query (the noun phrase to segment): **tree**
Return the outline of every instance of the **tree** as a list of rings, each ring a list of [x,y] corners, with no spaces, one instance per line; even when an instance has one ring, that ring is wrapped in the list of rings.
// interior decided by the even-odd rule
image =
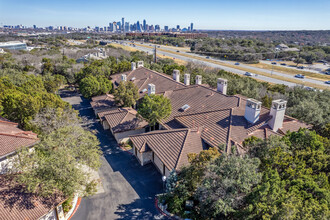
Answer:
[[[137,87],[133,82],[129,81],[125,82],[120,82],[119,86],[117,88],[114,92],[114,96],[116,103],[123,107],[131,107],[136,104],[136,102],[139,98],[138,88]]]
[[[68,126],[78,126],[80,122],[78,115],[76,111],[70,107],[64,108],[66,109],[58,108],[50,108],[48,107],[43,109],[37,114],[36,115],[32,121],[30,121],[31,125],[34,126],[38,133],[44,134],[46,135],[61,128]]]
[[[210,163],[205,173],[205,177],[201,185],[198,187],[196,195],[195,195],[199,202],[200,212],[202,218],[223,218],[238,211],[244,201],[244,197],[251,191],[253,186],[259,183],[261,179],[261,174],[257,172],[260,161],[256,158],[243,157],[232,155],[222,155]]]
[[[80,91],[85,98],[89,98],[93,96],[99,95],[107,93],[112,89],[112,85],[111,81],[102,76],[96,76],[98,77],[91,76],[87,76],[89,77],[84,78],[80,81],[79,86]]]
[[[99,143],[95,135],[79,126],[67,126],[56,130],[45,136],[32,152],[25,148],[20,151],[14,166],[14,171],[17,170],[23,171],[17,174],[17,180],[26,186],[27,191],[39,194],[43,196],[49,195],[59,190],[67,197],[71,196],[78,191],[82,191],[88,194],[88,189],[91,184],[86,167],[97,169],[100,165],[100,154]]]
[[[329,205],[330,201],[330,186],[328,178],[330,157],[329,152],[330,145],[328,139],[317,135],[315,131],[309,131],[305,129],[301,129],[297,132],[288,133],[285,137],[271,137],[267,140],[258,143],[251,148],[250,154],[259,158],[262,162],[260,168],[263,173],[262,181],[251,193],[246,199],[247,203],[246,209],[244,215],[250,215],[250,218],[261,219],[329,219],[330,215]]]
[[[161,121],[161,120],[165,119],[170,116],[172,109],[170,99],[167,98],[162,95],[156,95],[153,94],[149,95],[145,95],[143,99],[140,105],[139,104],[138,113],[146,120],[147,120],[150,126],[155,126],[156,123]]]

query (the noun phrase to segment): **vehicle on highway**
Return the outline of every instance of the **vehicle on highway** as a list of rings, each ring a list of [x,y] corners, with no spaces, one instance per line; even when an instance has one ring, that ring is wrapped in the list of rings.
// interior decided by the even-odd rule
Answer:
[[[276,62],[272,62],[271,64],[276,65],[277,63]]]
[[[330,84],[330,81],[325,81],[326,84]]]
[[[207,56],[206,59],[209,59],[211,57]]]
[[[160,46],[158,46],[156,47],[160,48]]]
[[[235,65],[240,65],[240,63],[238,62],[236,62]]]
[[[330,72],[325,72],[326,75],[330,75]]]
[[[304,79],[305,76],[301,74],[297,74],[293,77]]]
[[[300,67],[296,67],[299,69],[304,69],[304,66],[298,66]]]
[[[284,66],[288,65],[286,63],[281,63],[280,65]]]
[[[247,72],[243,75],[249,76],[253,76],[253,74],[249,72]]]
[[[176,52],[180,52],[178,49]]]

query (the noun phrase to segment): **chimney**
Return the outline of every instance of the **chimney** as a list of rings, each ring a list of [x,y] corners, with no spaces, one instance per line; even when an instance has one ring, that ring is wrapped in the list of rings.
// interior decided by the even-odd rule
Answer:
[[[131,62],[131,69],[132,71],[136,69],[136,63],[135,62]]]
[[[127,81],[127,75],[126,74],[122,74],[121,77],[121,81]]]
[[[201,85],[202,83],[202,76],[200,75],[196,75],[195,82],[196,85]]]
[[[137,68],[142,67],[144,67],[144,61],[138,61],[137,64]]]
[[[188,86],[189,84],[190,86],[190,74],[184,74],[184,84]]]
[[[173,71],[173,80],[177,81],[175,82],[180,82],[180,71],[175,69]]]
[[[218,78],[217,81],[217,91],[222,93],[222,94],[226,95],[227,91],[227,79]]]
[[[155,94],[155,85],[153,84],[148,84],[148,95]]]
[[[257,122],[259,119],[261,108],[261,102],[257,100],[251,99],[247,99],[246,104],[245,110],[245,114],[244,116],[245,118],[248,122],[253,124]]]
[[[272,105],[270,110],[270,114],[272,117],[268,123],[268,124],[271,128],[273,131],[277,132],[278,129],[282,127],[285,114],[286,107],[287,101],[280,99],[278,100],[276,100],[272,101]]]

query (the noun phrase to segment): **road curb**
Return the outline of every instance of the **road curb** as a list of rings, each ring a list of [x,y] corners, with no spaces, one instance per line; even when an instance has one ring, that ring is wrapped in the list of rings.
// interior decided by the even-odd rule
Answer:
[[[69,220],[73,217],[80,205],[81,201],[81,199],[83,198],[79,197],[78,198],[75,208],[73,212],[69,218],[66,220]]]

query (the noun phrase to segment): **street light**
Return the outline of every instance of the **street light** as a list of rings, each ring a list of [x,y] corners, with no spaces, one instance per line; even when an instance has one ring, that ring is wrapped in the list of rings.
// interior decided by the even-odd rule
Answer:
[[[167,178],[165,177],[167,176],[162,176],[163,186],[163,190],[165,193],[165,183]]]

